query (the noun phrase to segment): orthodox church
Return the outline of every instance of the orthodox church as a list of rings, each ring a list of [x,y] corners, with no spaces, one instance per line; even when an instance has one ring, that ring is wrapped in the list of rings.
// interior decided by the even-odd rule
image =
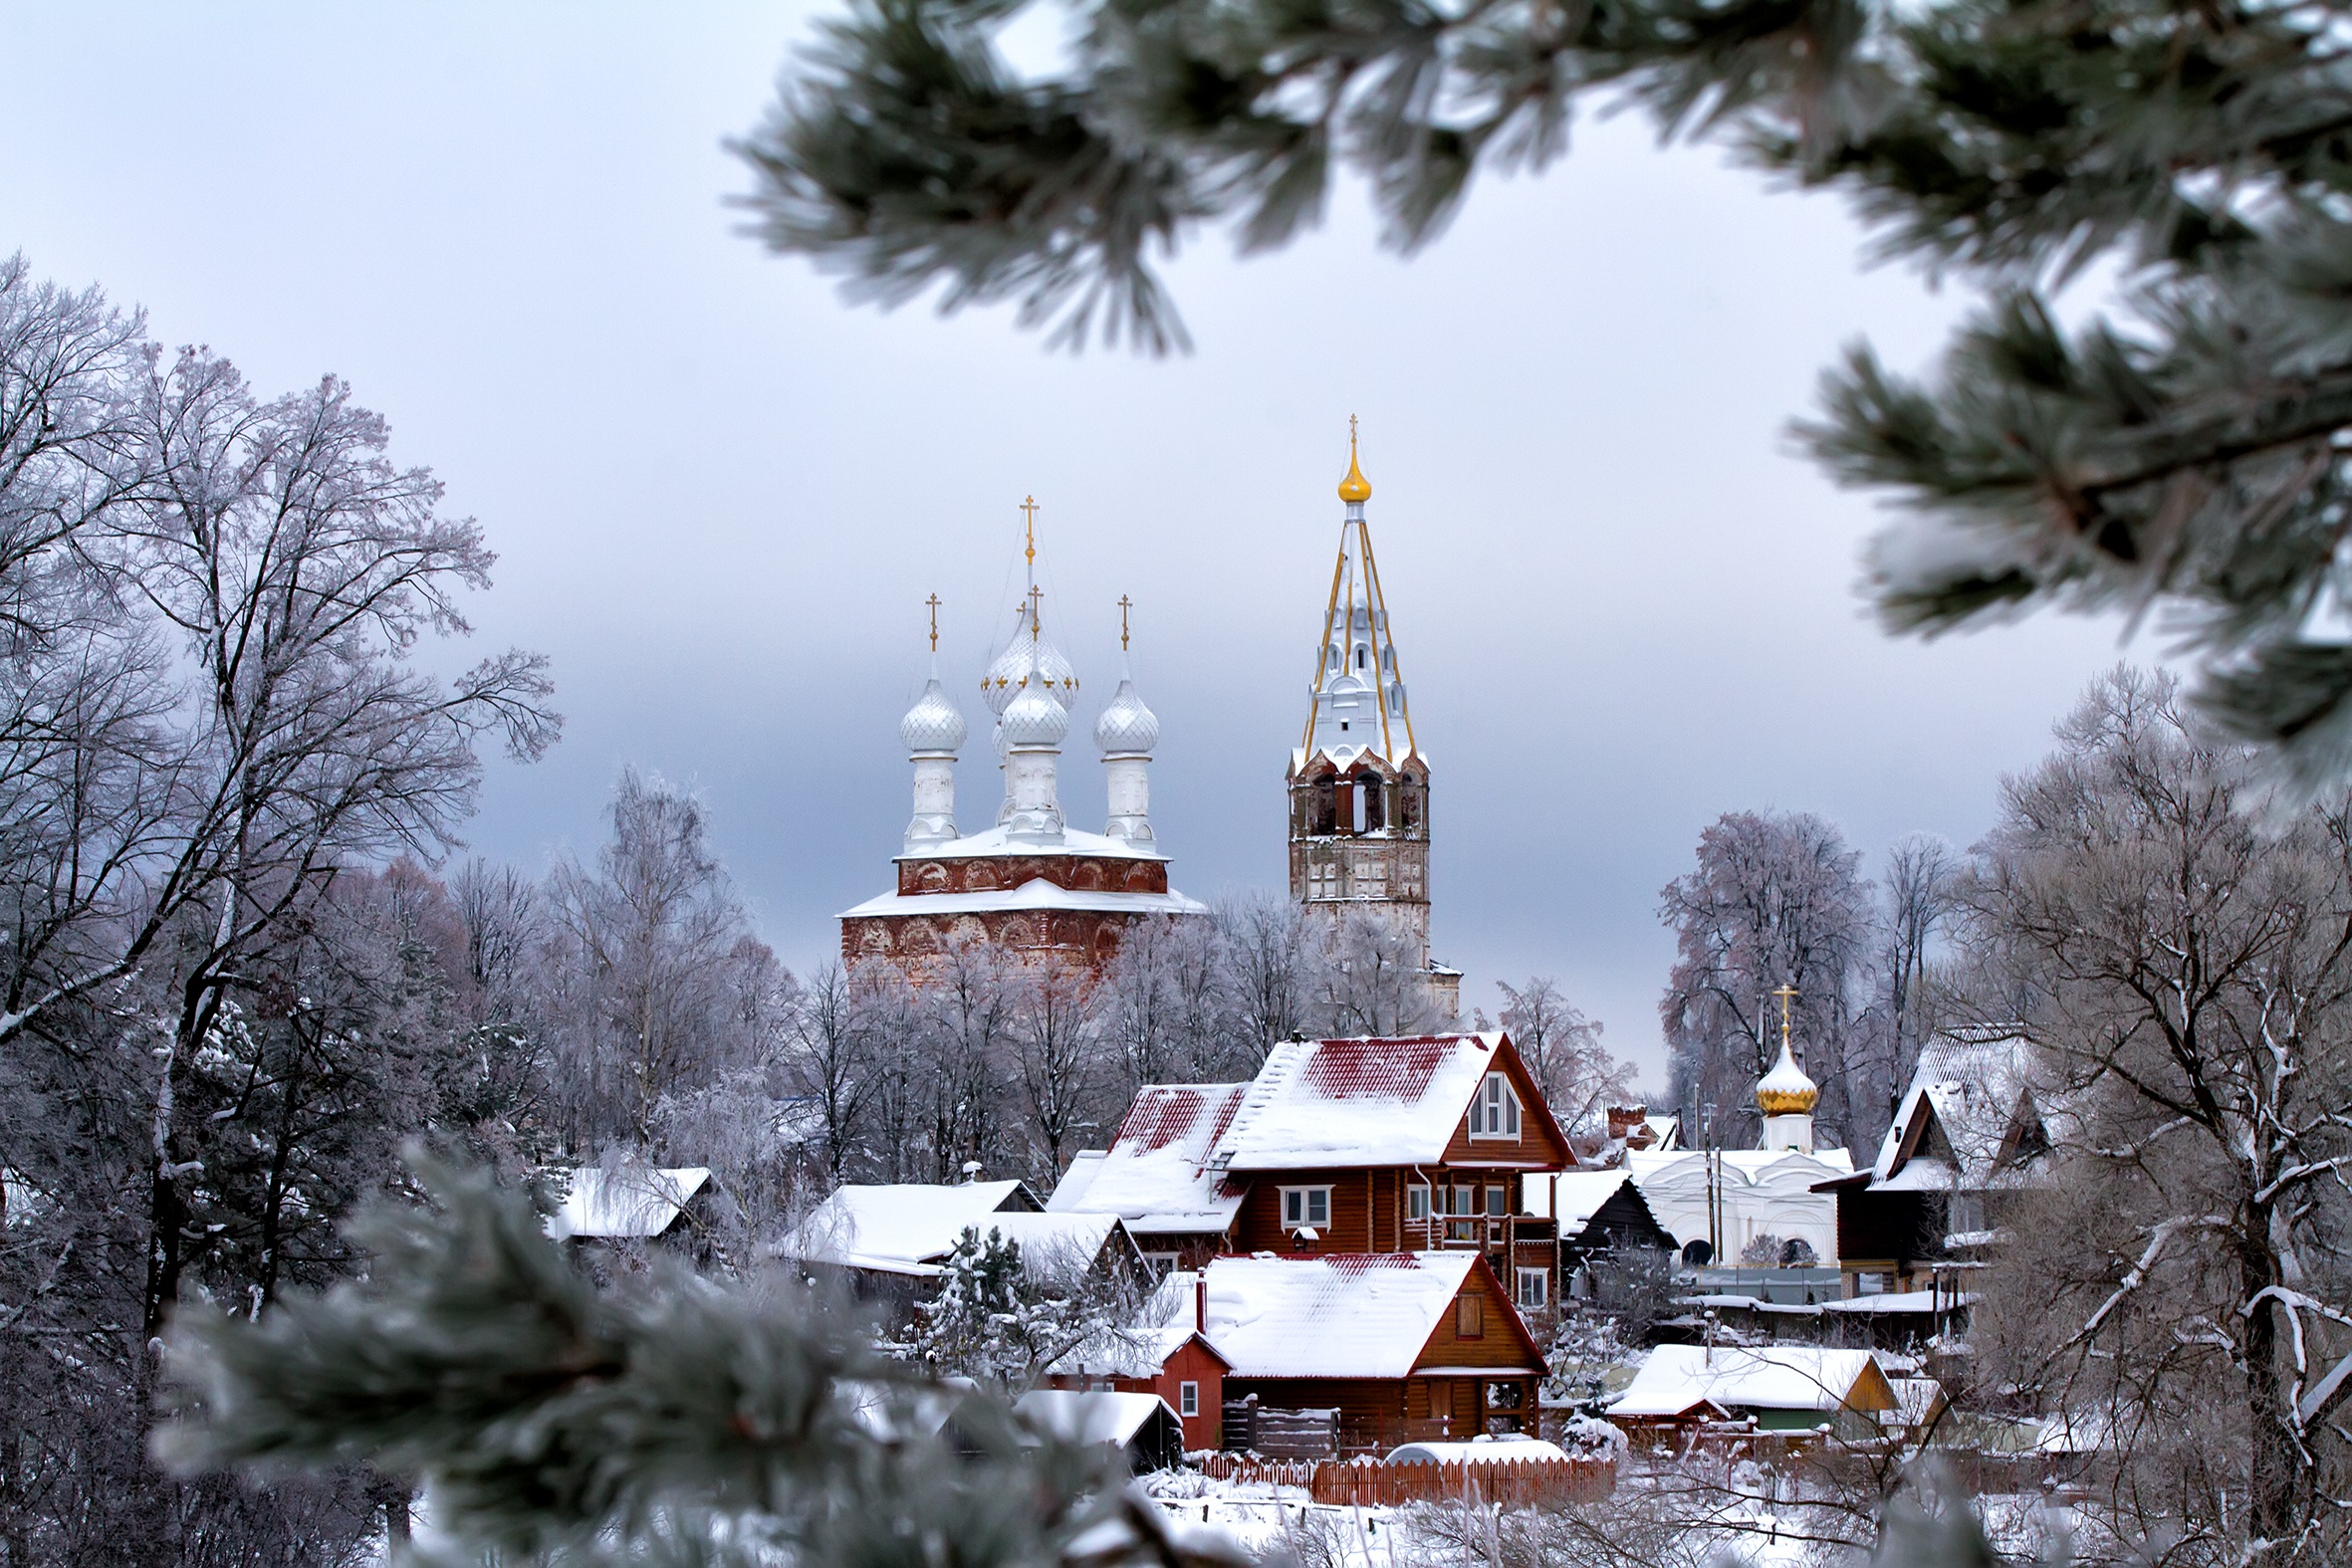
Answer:
[[[1073,665],[1045,633],[1036,569],[1035,502],[1030,501],[1025,555],[1026,588],[1013,634],[980,682],[1005,789],[993,826],[967,834],[956,823],[955,767],[968,738],[967,721],[939,678],[936,595],[932,596],[931,676],[899,728],[913,772],[913,804],[890,890],[840,915],[843,962],[885,960],[918,975],[952,942],[983,941],[1023,957],[1099,969],[1133,923],[1160,916],[1204,916],[1206,906],[1172,889],[1150,818],[1148,772],[1160,725],[1137,692],[1126,659],[1128,633],[1123,599],[1119,686],[1096,720],[1092,738],[1104,769],[1107,814],[1100,834],[1069,827],[1059,797],[1059,764],[1080,687]],[[1418,746],[1365,518],[1372,487],[1362,473],[1351,419],[1348,472],[1337,488],[1345,512],[1319,637],[1306,721],[1287,769],[1290,893],[1332,936],[1350,912],[1380,916],[1405,937],[1444,1016],[1458,1012],[1460,974],[1430,960],[1430,764]]]
[[[1819,1087],[1796,1063],[1791,1041],[1788,1004],[1794,993],[1782,990],[1782,1042],[1776,1062],[1758,1082],[1755,1093],[1764,1120],[1759,1149],[1628,1151],[1625,1166],[1661,1226],[1675,1236],[1691,1261],[1760,1264],[1754,1250],[1767,1237],[1777,1242],[1773,1262],[1806,1260],[1805,1266],[1835,1267],[1839,1251],[1839,1203],[1828,1186],[1855,1173],[1846,1149],[1816,1149],[1812,1114],[1819,1099]]]
[[[1108,810],[1103,833],[1068,827],[1059,798],[1059,763],[1080,685],[1073,665],[1043,631],[1042,592],[1036,582],[1035,502],[1029,501],[1025,591],[1015,632],[983,676],[980,690],[994,721],[991,744],[1003,773],[1004,792],[993,826],[967,835],[958,829],[955,806],[955,766],[968,738],[967,722],[940,680],[935,594],[929,680],[899,726],[913,772],[913,812],[894,863],[896,886],[840,915],[843,963],[886,960],[918,976],[953,942],[985,942],[1020,958],[1097,969],[1115,953],[1123,929],[1152,916],[1205,916],[1206,906],[1172,889],[1149,816],[1148,769],[1159,734],[1158,720],[1137,692],[1126,659],[1128,634],[1122,602],[1122,669],[1117,689],[1098,717],[1092,735],[1104,769]]]
[[[1416,740],[1366,520],[1372,488],[1360,470],[1352,418],[1349,469],[1337,490],[1345,512],[1321,632],[1307,718],[1288,771],[1291,893],[1294,900],[1334,929],[1349,911],[1376,912],[1408,936],[1443,1016],[1458,1014],[1460,974],[1430,960],[1430,767]]]

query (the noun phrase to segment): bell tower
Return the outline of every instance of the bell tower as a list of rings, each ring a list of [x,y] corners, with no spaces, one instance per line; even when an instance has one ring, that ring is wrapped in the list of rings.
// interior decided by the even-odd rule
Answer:
[[[1345,510],[1319,640],[1306,724],[1288,771],[1291,893],[1309,912],[1335,924],[1350,909],[1384,915],[1412,938],[1416,957],[1448,1016],[1458,1009],[1459,974],[1430,962],[1430,768],[1417,746],[1364,513],[1372,488],[1360,470],[1355,423],[1351,416],[1349,469],[1336,490]]]

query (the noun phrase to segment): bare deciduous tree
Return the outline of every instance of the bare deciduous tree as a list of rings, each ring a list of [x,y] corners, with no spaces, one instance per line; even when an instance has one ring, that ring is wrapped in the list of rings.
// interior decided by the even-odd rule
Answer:
[[[1621,1104],[1631,1097],[1633,1065],[1614,1058],[1601,1043],[1602,1024],[1565,1000],[1551,978],[1534,976],[1520,987],[1499,986],[1508,1001],[1499,1018],[1562,1128],[1574,1134],[1613,1104]]]
[[[2099,682],[2060,729],[2056,755],[2003,787],[1999,819],[1969,892],[1969,937],[2035,1000],[2028,1021],[2048,1101],[2064,1113],[2058,1167],[2035,1216],[1992,1289],[2032,1303],[2040,1324],[1987,1340],[2007,1379],[2067,1414],[2086,1443],[2123,1458],[2111,1500],[2268,1561],[2328,1561],[2352,1498],[2341,1399],[2352,1387],[2352,1279],[2341,1263],[2352,1148],[2352,827],[2343,810],[2305,811],[2267,834],[2248,811],[2249,758],[2200,739],[2166,678],[2121,670]]]
[[[1728,1144],[1748,1141],[1758,1124],[1750,1090],[1769,1065],[1779,1040],[1771,993],[1782,986],[1795,988],[1794,1036],[1808,1071],[1823,1087],[1819,1116],[1827,1129],[1843,1133],[1848,1120],[1843,1068],[1851,1015],[1851,986],[1869,934],[1868,884],[1859,876],[1860,857],[1827,820],[1805,813],[1732,812],[1701,833],[1696,868],[1662,890],[1660,916],[1677,934],[1678,957],[1660,1006],[1672,1058],[1673,1096],[1703,1138],[1708,1108],[1713,1107],[1715,1139]]]

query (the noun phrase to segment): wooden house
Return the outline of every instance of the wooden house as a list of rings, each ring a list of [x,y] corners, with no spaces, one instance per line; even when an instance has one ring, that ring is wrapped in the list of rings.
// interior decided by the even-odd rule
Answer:
[[[1818,1186],[1836,1200],[1839,1262],[1846,1296],[1914,1295],[1931,1299],[1940,1315],[1995,1238],[2007,1204],[2041,1179],[2051,1147],[2042,1100],[2029,1080],[2029,1042],[2011,1030],[1941,1036],[1929,1045],[1871,1168]]]
[[[1116,1216],[1045,1213],[1025,1183],[1001,1181],[945,1185],[918,1184],[846,1185],[836,1190],[775,1243],[774,1254],[796,1261],[813,1275],[840,1280],[859,1299],[880,1304],[886,1316],[904,1321],[916,1301],[930,1297],[945,1263],[968,1231],[999,1235],[1021,1247],[1025,1268],[1142,1271],[1144,1260]]]
[[[1582,1171],[1529,1179],[1527,1208],[1532,1213],[1547,1215],[1556,1222],[1563,1270],[1572,1270],[1594,1252],[1606,1250],[1677,1250],[1677,1238],[1659,1224],[1629,1170]]]
[[[1169,1275],[1160,1284],[1158,1322],[1103,1344],[1074,1350],[1052,1364],[1046,1377],[1047,1386],[1075,1391],[1103,1390],[1156,1396],[1167,1403],[1180,1422],[1185,1453],[1218,1449],[1223,1428],[1224,1382],[1232,1363],[1202,1332],[1207,1285],[1203,1275],[1188,1272]]]
[[[1227,1404],[1250,1398],[1271,1409],[1336,1410],[1341,1447],[1380,1453],[1407,1441],[1532,1431],[1543,1358],[1483,1250],[1280,1254],[1217,1258],[1205,1270],[1206,1336],[1231,1365],[1223,1386]]]
[[[1683,1427],[1713,1412],[1751,1421],[1762,1432],[1813,1432],[1825,1428],[1841,1437],[1859,1441],[1878,1437],[1889,1413],[1900,1413],[1903,1407],[1875,1355],[1865,1350],[1786,1345],[1747,1348],[1718,1345],[1661,1345],[1649,1352],[1631,1384],[1603,1413],[1637,1439],[1652,1438],[1660,1427]]]
[[[1015,1403],[1015,1412],[1035,1428],[1066,1443],[1099,1444],[1119,1450],[1132,1473],[1174,1468],[1181,1463],[1186,1445],[1178,1418],[1165,1402],[1149,1393],[1085,1392],[1058,1389],[1039,1389],[1024,1393]]]
[[[558,1240],[603,1247],[654,1242],[703,1258],[722,1196],[708,1168],[658,1168],[629,1164],[615,1168],[584,1167],[571,1173],[563,1201],[544,1223],[547,1232]]]
[[[1556,1281],[1555,1226],[1524,1209],[1523,1179],[1573,1167],[1566,1139],[1506,1034],[1497,1033],[1289,1041],[1276,1045],[1257,1077],[1248,1084],[1151,1086],[1140,1093],[1107,1150],[1079,1157],[1048,1203],[1053,1212],[1117,1214],[1155,1261],[1192,1268],[1219,1254],[1269,1252],[1306,1256],[1456,1249],[1481,1251],[1516,1288],[1521,1268],[1544,1276],[1547,1296]]]

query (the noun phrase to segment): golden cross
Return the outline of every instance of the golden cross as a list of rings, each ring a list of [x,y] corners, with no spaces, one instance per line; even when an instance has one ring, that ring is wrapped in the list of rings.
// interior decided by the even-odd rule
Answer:
[[[1790,1006],[1792,1001],[1798,994],[1794,987],[1785,984],[1770,994],[1782,1002],[1783,1043],[1787,1043],[1790,1030]]]
[[[1027,542],[1026,559],[1033,566],[1035,558],[1034,531],[1035,514],[1039,507],[1032,494],[1025,499],[1018,509],[1024,511],[1026,519],[1025,528]]]
[[[938,610],[942,601],[934,591],[926,600],[930,613],[930,645],[932,653],[936,652],[938,633]]]
[[[1123,594],[1118,602],[1122,612],[1122,629],[1121,634],[1122,652],[1127,651],[1129,639],[1128,614],[1132,600]]]
[[[1350,429],[1351,453],[1355,449],[1357,438],[1357,416],[1351,413],[1350,418]]]
[[[1029,594],[1030,602],[1030,617],[1032,622],[1033,640],[1042,633],[1042,622],[1039,611],[1039,605],[1044,589],[1033,584]]]

